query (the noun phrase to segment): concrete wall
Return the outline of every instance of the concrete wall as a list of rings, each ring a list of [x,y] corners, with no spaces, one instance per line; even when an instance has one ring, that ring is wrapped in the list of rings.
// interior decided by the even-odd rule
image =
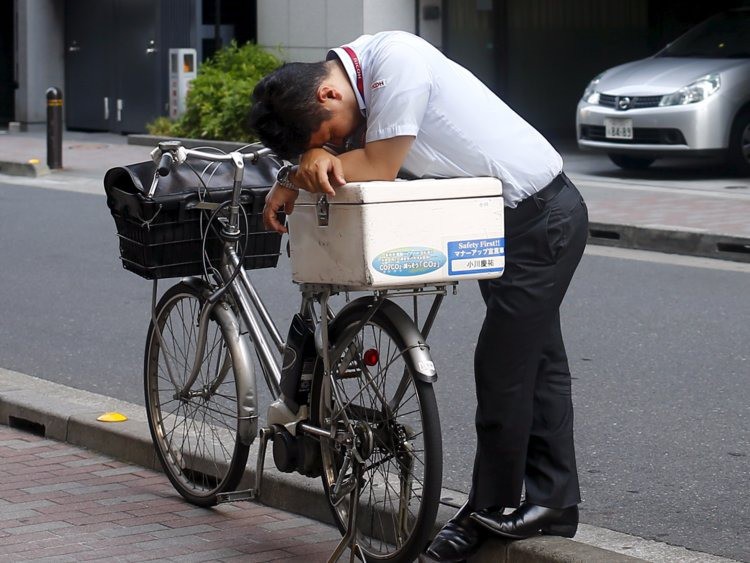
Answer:
[[[415,0],[364,0],[364,4],[363,8],[364,14],[364,22],[363,33],[372,34],[380,31],[393,30],[404,30],[414,33],[416,29],[415,22]]]
[[[15,112],[16,120],[25,123],[37,123],[46,121],[46,90],[53,86],[61,88],[65,93],[64,76],[64,3],[57,0],[16,0],[17,41],[16,48],[16,56],[18,72],[18,88],[15,94]]]
[[[394,29],[415,32],[415,0],[258,0],[258,44],[280,54],[284,60],[310,62],[324,59],[329,48],[343,44],[362,34]]]

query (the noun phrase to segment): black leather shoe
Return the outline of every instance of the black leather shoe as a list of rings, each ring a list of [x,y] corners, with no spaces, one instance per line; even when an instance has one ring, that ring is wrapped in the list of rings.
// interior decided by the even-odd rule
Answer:
[[[437,562],[458,562],[463,561],[472,555],[478,548],[485,536],[484,532],[470,517],[474,509],[465,504],[452,519],[448,521],[435,537],[425,553]]]
[[[522,539],[542,534],[569,537],[573,537],[577,530],[579,512],[577,506],[561,509],[556,509],[530,504],[522,504],[519,508],[509,515],[483,510],[472,514],[470,518],[484,529],[502,537],[513,539]]]

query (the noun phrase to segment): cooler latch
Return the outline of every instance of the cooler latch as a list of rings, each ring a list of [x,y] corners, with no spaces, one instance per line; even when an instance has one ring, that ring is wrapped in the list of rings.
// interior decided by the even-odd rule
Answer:
[[[318,227],[324,227],[328,226],[329,222],[329,203],[327,199],[326,195],[322,195],[318,200],[316,206]]]

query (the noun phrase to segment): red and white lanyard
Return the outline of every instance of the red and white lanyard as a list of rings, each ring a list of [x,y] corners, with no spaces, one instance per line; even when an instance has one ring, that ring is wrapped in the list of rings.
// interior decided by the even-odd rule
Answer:
[[[354,67],[356,78],[356,86],[361,98],[363,105],[365,102],[364,88],[363,73],[362,68],[359,60],[355,52],[351,48],[347,46],[343,46],[342,49],[348,54],[352,61]],[[366,115],[366,108],[362,110]]]

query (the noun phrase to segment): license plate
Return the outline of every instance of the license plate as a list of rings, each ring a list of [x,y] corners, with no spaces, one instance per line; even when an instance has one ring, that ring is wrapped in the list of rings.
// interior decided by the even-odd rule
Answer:
[[[610,119],[604,118],[605,132],[605,137],[609,139],[624,139],[633,140],[633,134],[632,119]]]

